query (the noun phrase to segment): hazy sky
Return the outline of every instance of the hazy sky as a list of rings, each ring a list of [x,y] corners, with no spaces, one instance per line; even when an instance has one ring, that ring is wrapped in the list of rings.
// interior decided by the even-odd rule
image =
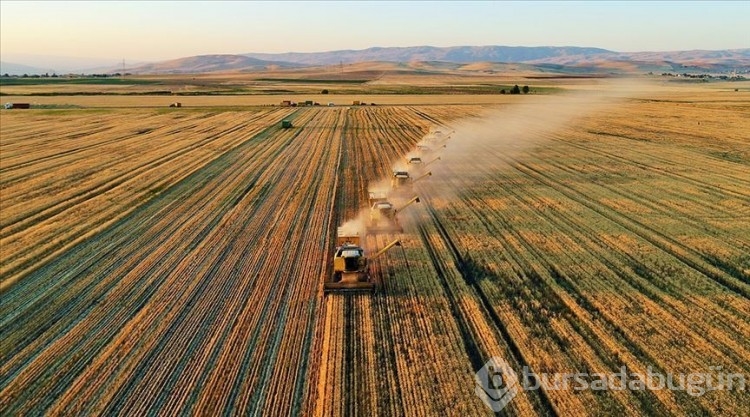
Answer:
[[[67,56],[136,61],[162,60],[205,54],[264,52],[315,52],[345,49],[363,49],[376,46],[421,46],[499,45],[516,46],[578,46],[599,47],[620,52],[750,48],[750,1],[712,2],[689,1],[647,2],[586,1],[582,2],[509,2],[393,1],[313,2],[274,1],[230,2],[170,1],[166,2],[64,1],[31,2],[1,0],[0,5],[0,58],[7,62],[22,54]]]

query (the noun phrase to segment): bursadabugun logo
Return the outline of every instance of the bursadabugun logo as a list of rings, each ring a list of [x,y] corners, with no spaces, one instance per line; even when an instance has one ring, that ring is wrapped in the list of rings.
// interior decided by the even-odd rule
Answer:
[[[507,361],[499,357],[494,357],[487,361],[484,365],[475,375],[475,393],[493,412],[498,412],[504,408],[518,393],[520,387],[517,375],[510,366]]]
[[[546,391],[565,390],[580,391],[584,390],[599,391],[609,390],[652,391],[665,390],[684,391],[693,396],[701,396],[719,390],[746,392],[746,376],[741,373],[729,373],[724,371],[722,366],[708,366],[710,372],[695,372],[686,374],[660,373],[648,366],[644,372],[635,372],[622,365],[618,371],[607,373],[586,373],[582,372],[564,373],[535,373],[527,366],[523,366],[519,376],[510,366],[508,362],[499,357],[492,357],[475,375],[475,393],[494,413],[502,410],[521,390],[528,391],[542,390]]]

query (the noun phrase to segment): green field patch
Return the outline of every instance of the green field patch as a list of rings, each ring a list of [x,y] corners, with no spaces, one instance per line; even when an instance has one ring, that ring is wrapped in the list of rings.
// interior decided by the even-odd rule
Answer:
[[[153,90],[155,91],[132,92],[123,93],[109,92],[84,92],[80,91],[68,92],[52,92],[30,93],[15,93],[11,94],[5,93],[0,93],[0,96],[44,96],[48,97],[61,96],[137,96],[160,95],[173,95],[172,91],[162,90]]]
[[[143,85],[160,84],[161,81],[139,79],[127,78],[103,77],[83,77],[79,78],[55,77],[0,77],[0,86],[14,86],[37,85],[59,85],[64,84],[87,85]]]
[[[258,78],[257,81],[271,82],[290,83],[304,83],[327,84],[361,84],[371,81],[364,79],[308,79],[286,78]]]

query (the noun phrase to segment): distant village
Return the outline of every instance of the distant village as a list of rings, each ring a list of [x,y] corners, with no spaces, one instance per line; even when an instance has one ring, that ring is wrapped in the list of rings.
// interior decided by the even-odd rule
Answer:
[[[660,74],[663,77],[672,77],[679,78],[696,79],[700,79],[706,81],[713,80],[736,81],[744,81],[748,79],[744,76],[735,74],[727,75],[696,74],[682,73],[683,74],[677,73],[665,72]],[[649,73],[649,75],[653,75],[653,73]]]

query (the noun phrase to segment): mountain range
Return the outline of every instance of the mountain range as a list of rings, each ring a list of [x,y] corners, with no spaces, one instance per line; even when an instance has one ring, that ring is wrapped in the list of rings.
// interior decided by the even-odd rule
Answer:
[[[296,52],[272,54],[258,53],[203,55],[124,67],[120,65],[99,68],[101,73],[125,72],[142,74],[195,73],[220,72],[251,72],[260,70],[339,65],[366,62],[387,62],[400,63],[423,62],[442,62],[464,64],[485,62],[496,63],[521,63],[559,71],[623,72],[662,71],[723,73],[750,73],[750,48],[712,51],[702,50],[655,52],[619,52],[598,48],[566,46],[558,47],[465,46],[447,47],[416,46],[412,47],[376,47],[360,50],[343,50],[323,52],[300,53]],[[17,63],[1,62],[0,69],[1,74],[45,73],[51,70]],[[74,74],[80,71],[70,70]]]

